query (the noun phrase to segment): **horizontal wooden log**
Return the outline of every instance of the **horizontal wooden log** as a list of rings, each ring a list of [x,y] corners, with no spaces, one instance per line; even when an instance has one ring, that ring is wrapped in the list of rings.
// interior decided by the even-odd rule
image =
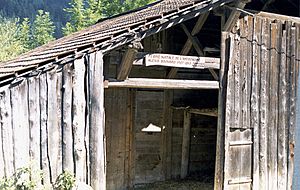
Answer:
[[[139,78],[131,78],[124,81],[105,81],[105,88],[149,88],[168,89],[218,89],[219,87],[219,82],[217,81],[194,80],[183,80],[163,79],[159,79]]]
[[[178,55],[170,54],[162,54],[156,53],[152,54],[146,53],[138,53],[137,58],[134,62],[133,64],[135,65],[152,66],[161,66],[172,67],[183,68],[204,69],[220,69],[220,58],[207,57],[189,56]]]

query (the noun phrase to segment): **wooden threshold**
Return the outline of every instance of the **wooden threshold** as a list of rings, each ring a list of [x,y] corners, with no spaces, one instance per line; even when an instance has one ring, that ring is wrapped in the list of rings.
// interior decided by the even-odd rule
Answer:
[[[158,89],[219,89],[219,82],[217,81],[197,80],[184,80],[164,79],[159,79],[139,78],[132,78],[122,81],[110,81],[106,80],[105,83],[105,88],[139,88]]]

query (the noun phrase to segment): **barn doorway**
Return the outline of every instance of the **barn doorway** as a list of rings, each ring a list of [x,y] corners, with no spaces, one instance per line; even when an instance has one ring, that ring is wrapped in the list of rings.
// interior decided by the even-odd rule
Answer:
[[[205,189],[209,190],[213,189],[213,184],[215,165],[217,129],[217,100],[218,90],[172,90],[172,99],[167,101],[164,90],[137,90],[135,96],[133,117],[134,127],[134,149],[135,153],[134,162],[134,185],[135,189],[160,189],[165,188],[180,189],[184,188],[191,189]],[[186,135],[185,129],[188,124],[189,127],[187,140]],[[187,172],[182,176],[183,169]]]

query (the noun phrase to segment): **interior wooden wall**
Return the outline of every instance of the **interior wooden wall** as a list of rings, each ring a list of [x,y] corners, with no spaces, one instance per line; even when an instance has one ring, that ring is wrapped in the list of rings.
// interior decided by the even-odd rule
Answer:
[[[300,25],[291,21],[285,16],[286,20],[281,18],[272,17],[258,17],[247,16],[240,19],[235,27],[226,40],[229,49],[228,62],[229,66],[225,72],[227,76],[227,92],[225,106],[225,171],[224,189],[235,189],[239,188],[246,189],[291,189],[292,183],[294,163],[294,156],[296,116],[296,94],[298,90],[300,45]]]
[[[0,149],[0,177],[9,177],[19,168],[32,166],[42,170],[44,178],[43,183],[45,184],[54,183],[58,175],[65,171],[69,171],[76,174],[76,180],[92,185],[93,188],[98,189],[102,188],[105,183],[104,164],[104,153],[103,106],[103,101],[102,52],[97,52],[86,55],[66,64],[56,65],[41,73],[33,73],[32,77],[24,78],[20,78],[12,83],[1,88],[0,93],[0,140],[1,144]]]

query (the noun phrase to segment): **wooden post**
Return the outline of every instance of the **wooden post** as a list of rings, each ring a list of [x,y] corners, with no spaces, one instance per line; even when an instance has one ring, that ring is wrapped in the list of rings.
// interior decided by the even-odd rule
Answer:
[[[229,59],[230,57],[229,52],[231,51],[232,54],[232,50],[230,50],[228,41],[230,39],[227,32],[222,32],[221,47],[221,67],[219,76],[220,80],[219,96],[218,105],[218,120],[217,137],[216,158],[215,169],[214,190],[218,190],[223,189],[224,171],[224,158],[225,154],[224,150],[225,144],[224,145],[225,131],[225,113],[226,103],[227,79],[229,63]]]
[[[48,107],[47,101],[48,97],[47,88],[47,74],[41,74],[39,80],[40,95],[39,93],[40,101],[40,112],[41,110],[40,117],[41,121],[40,126],[41,124],[40,128],[41,132],[40,131],[41,137],[41,166],[44,176],[43,184],[49,184],[50,182],[50,173],[51,173],[49,164],[48,155],[48,135],[47,130],[48,132],[47,119],[48,111],[47,107]]]
[[[1,139],[3,146],[3,156],[4,170],[3,172],[6,177],[10,177],[13,173],[14,171],[14,167],[13,160],[14,162],[13,155],[13,149],[14,151],[13,144],[13,135],[11,117],[12,117],[11,113],[10,96],[10,91],[8,87],[8,86],[4,87],[3,86],[3,90],[1,93],[0,100],[0,104],[1,132],[2,137]]]
[[[62,167],[64,171],[69,171],[73,173],[74,171],[74,165],[73,144],[73,140],[72,119],[72,76],[73,72],[71,66],[71,64],[68,64],[63,67],[63,95],[62,93],[63,99],[63,122],[62,133],[63,137],[62,152],[63,158],[62,163]]]
[[[184,121],[182,137],[182,150],[181,167],[181,176],[180,174],[181,179],[184,179],[188,174],[189,159],[190,143],[190,123],[191,115],[186,109],[184,112]]]
[[[142,44],[139,42],[135,42],[131,44],[130,44],[127,49],[124,56],[123,56],[121,64],[119,70],[117,78],[119,80],[125,80],[128,76],[131,70],[132,66],[137,54],[139,49],[142,49]]]
[[[90,149],[91,185],[93,189],[106,190],[106,171],[105,148],[105,129],[104,106],[104,90],[103,79],[104,81],[103,72],[103,57],[102,52],[97,52],[90,55],[91,56],[95,56],[95,62],[89,62],[90,68],[89,72],[90,78],[90,104],[91,102],[90,111]]]
[[[34,163],[35,167],[40,167],[40,120],[40,116],[39,91],[39,77],[32,77],[28,79],[28,88],[29,113],[29,119],[30,139],[30,161]]]
[[[11,98],[12,114],[12,118],[14,146],[14,159],[15,169],[21,168],[27,166],[29,162],[29,132],[28,109],[28,88],[27,83],[24,79],[23,81],[16,85],[11,87]]]
[[[85,71],[86,71],[85,67],[84,58],[79,58],[74,61],[74,67],[73,90],[73,124],[72,122],[73,128],[74,146],[75,164],[76,178],[78,181],[85,182],[86,180],[86,153],[84,141],[85,135],[85,123],[86,119],[85,115],[86,107],[85,82]]]
[[[57,76],[56,69],[55,69],[48,72],[47,75],[48,97],[47,102],[48,100],[48,117],[47,121],[48,131],[48,149],[49,153],[48,157],[50,161],[51,173],[51,183],[55,182],[56,179],[61,172],[61,167],[59,163],[61,159],[59,148],[60,146],[61,132],[59,124],[58,112],[57,108],[59,103],[57,101],[57,82],[58,78]]]

